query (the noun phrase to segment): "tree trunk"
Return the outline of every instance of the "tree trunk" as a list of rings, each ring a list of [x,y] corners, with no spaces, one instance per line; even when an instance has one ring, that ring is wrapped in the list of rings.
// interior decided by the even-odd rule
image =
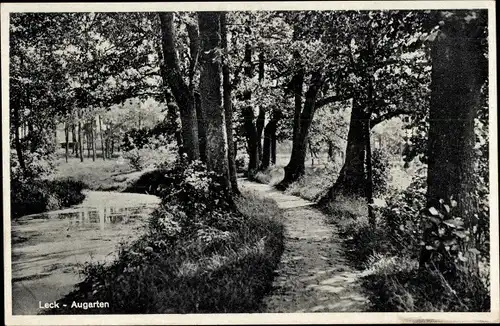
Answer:
[[[95,130],[94,126],[95,118],[93,118],[91,124],[91,132],[92,150],[92,158],[94,162],[96,159],[96,149]]]
[[[259,113],[257,117],[256,123],[257,141],[257,149],[259,157],[259,162],[261,161],[262,157],[262,135],[264,127],[265,121],[266,112],[263,108],[259,108]]]
[[[472,26],[477,22],[473,19],[468,23],[462,22],[446,22],[434,42],[431,50],[432,64],[432,74],[428,140],[427,206],[438,208],[440,199],[449,204],[451,196],[457,203],[457,207],[453,209],[453,215],[464,219],[464,228],[472,233],[472,229],[476,222],[473,214],[478,211],[474,188],[474,146],[475,142],[474,125],[474,119],[481,104],[481,88],[484,83],[488,65],[481,48],[482,38],[479,33],[484,26]],[[429,260],[430,253],[423,245],[420,260],[420,268]],[[428,243],[430,234],[435,227],[431,227],[424,230],[424,242]],[[472,236],[464,246],[473,246]],[[467,252],[467,248],[461,248],[462,252]]]
[[[271,154],[271,164],[275,165],[276,163],[276,151],[277,143],[276,132],[273,133],[275,134],[271,134]]]
[[[231,93],[232,89],[230,79],[230,70],[227,61],[225,61],[222,67],[223,85],[223,102],[225,118],[225,123],[228,147],[228,169],[232,192],[235,194],[240,194],[237,182],[237,174],[235,161],[236,155],[236,148],[233,136],[233,110],[231,98]],[[221,45],[223,50],[227,52],[228,45],[227,44],[227,29],[226,12],[221,12],[220,20],[221,26]]]
[[[68,163],[69,151],[69,126],[68,122],[65,122],[65,159],[66,163]]]
[[[169,121],[169,122],[172,126],[174,130],[174,134],[178,148],[178,152],[181,157],[183,152],[184,153],[182,141],[182,134],[177,122],[177,113],[178,109],[177,105],[173,102],[171,102],[167,104],[168,111],[167,113]]]
[[[320,200],[320,204],[325,204],[333,199],[338,195],[361,197],[366,197],[365,170],[364,166],[366,150],[365,138],[367,125],[367,120],[363,111],[363,106],[358,100],[354,100],[352,108],[348,135],[345,160],[335,184],[331,187],[326,195]]]
[[[259,144],[260,139],[256,124],[254,120],[255,118],[253,107],[249,105],[244,105],[242,109],[243,124],[243,128],[247,144],[247,149],[249,157],[249,162],[247,172],[247,176],[249,179],[253,179],[258,170],[260,161],[259,152]],[[252,51],[252,47],[248,42],[245,46],[244,61],[245,62],[244,73],[248,78],[253,78]],[[252,91],[248,89],[244,91],[242,98],[243,101],[249,101],[252,95]]]
[[[99,124],[99,133],[101,141],[101,149],[102,157],[105,162],[106,159],[104,149],[104,142],[102,126],[102,120],[100,115],[98,116]]]
[[[111,123],[109,123],[108,127],[108,131],[106,139],[106,155],[108,159],[110,159],[112,158],[111,153],[111,148],[113,137],[113,124]]]
[[[76,127],[73,121],[72,126],[72,145],[73,143],[72,154],[78,156],[78,149],[77,142]]]
[[[266,115],[266,111],[264,107],[259,106],[259,110],[256,122],[257,140],[257,146],[259,157],[259,163],[262,159],[262,135],[265,123]],[[263,82],[265,74],[264,55],[262,51],[259,55],[258,74],[258,79],[260,85]]]
[[[282,115],[281,111],[274,109],[271,119],[266,126],[264,130],[264,139],[263,152],[261,164],[260,169],[263,170],[267,169],[270,165],[270,163],[275,164],[276,160],[276,137],[277,125]]]
[[[176,38],[174,24],[174,15],[171,11],[158,13],[160,19],[162,35],[162,44],[164,65],[162,68],[162,76],[165,85],[169,85],[173,95],[179,108],[182,127],[183,148],[188,158],[194,160],[198,159],[200,154],[198,140],[198,124],[195,105],[193,96],[182,77],[180,67],[178,56],[176,50]]]
[[[87,149],[87,158],[89,158],[90,160],[91,154],[90,138],[90,134],[89,125],[90,124],[86,123],[86,128],[84,128],[85,132],[85,136]]]
[[[84,160],[83,148],[82,129],[82,124],[79,120],[78,125],[78,144],[79,148],[78,153],[79,151],[80,161],[83,162]]]
[[[205,118],[204,113],[201,107],[201,102],[200,95],[199,93],[195,93],[195,103],[197,119],[198,129],[199,149],[200,155],[199,157],[202,162],[206,162],[206,135],[205,122],[206,116]]]
[[[368,206],[368,219],[371,226],[375,229],[376,223],[376,219],[373,210],[373,190],[372,167],[371,137],[370,136],[371,126],[370,122],[371,118],[373,101],[373,91],[374,93],[372,76],[369,76],[368,87],[368,97],[367,102],[368,106],[367,110],[365,134],[366,156],[366,198]]]
[[[258,135],[256,126],[254,122],[254,117],[253,110],[251,106],[245,106],[242,110],[243,122],[243,126],[245,133],[247,142],[249,161],[247,173],[247,178],[252,179],[258,170],[259,164],[259,154],[258,139]]]
[[[266,126],[264,130],[264,136],[263,151],[261,163],[260,170],[264,171],[265,170],[270,166],[271,156],[271,146],[272,130],[272,126],[270,121]]]
[[[20,117],[19,112],[20,108],[19,101],[12,101],[13,105],[13,110],[12,108],[14,120],[13,118],[14,130],[15,134],[14,135],[15,148],[19,163],[19,166],[23,175],[25,176],[26,174],[26,165],[24,160],[24,156],[20,139],[20,134],[19,130],[20,126]]]
[[[334,160],[334,151],[333,144],[331,140],[328,140],[328,157],[329,161],[333,162]]]
[[[366,186],[366,197],[368,205],[368,216],[369,222],[372,227],[376,227],[376,219],[373,210],[373,190],[372,167],[372,158],[371,147],[370,132],[370,128],[369,124],[371,119],[367,118],[367,126],[365,129],[365,134],[366,156],[366,179],[367,177]]]
[[[288,164],[284,169],[285,171],[285,178],[279,183],[279,188],[283,189],[301,177],[305,171],[305,163],[309,130],[315,111],[316,98],[323,82],[322,74],[318,72],[314,72],[312,75],[310,85],[307,91],[303,110],[299,114],[299,118],[294,121],[294,129],[295,136],[290,160]],[[298,100],[296,97],[296,110],[298,109],[297,105]],[[298,87],[296,87],[296,92],[298,91]],[[295,116],[297,116],[297,112],[295,112]]]
[[[221,46],[220,29],[220,14],[217,12],[198,12],[199,27],[201,43],[200,70],[200,86],[201,106],[206,118],[206,163],[209,170],[214,171],[221,176],[221,180],[228,191],[230,186],[228,163],[228,150],[224,112],[222,105],[221,86],[221,65],[219,60],[216,60],[217,56],[216,51]]]

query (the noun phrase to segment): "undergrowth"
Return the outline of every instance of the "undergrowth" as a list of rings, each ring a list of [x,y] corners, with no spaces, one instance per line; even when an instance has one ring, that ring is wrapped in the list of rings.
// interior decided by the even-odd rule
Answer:
[[[371,227],[368,222],[366,201],[359,199],[339,198],[325,209],[332,222],[338,226],[340,233],[345,239],[344,245],[351,250],[346,252],[354,267],[364,270],[362,283],[371,304],[370,310],[380,312],[481,312],[490,310],[489,277],[489,266],[487,258],[481,255],[469,256],[454,255],[459,258],[448,263],[450,268],[444,269],[438,264],[438,260],[432,260],[424,268],[419,268],[419,255],[422,243],[422,216],[420,212],[425,206],[425,192],[423,179],[417,180],[407,190],[395,193],[387,197],[387,206],[374,208],[377,223],[375,228]],[[481,247],[478,252],[486,252]]]
[[[69,178],[50,180],[36,179],[11,179],[11,216],[14,218],[30,214],[35,214],[58,209],[81,203],[86,196],[81,191],[88,186],[81,181],[75,180]]]
[[[157,171],[145,173],[130,190],[154,193],[162,197],[162,203],[150,218],[149,225],[146,233],[130,245],[121,247],[116,260],[110,264],[87,264],[83,270],[84,280],[75,291],[59,301],[68,307],[48,312],[57,314],[172,313],[221,313],[258,312],[264,295],[270,290],[274,272],[283,251],[283,228],[281,212],[275,202],[261,199],[247,192],[233,200],[221,185],[217,175],[207,172],[202,164],[181,162],[173,166],[161,168]],[[73,301],[93,302],[97,300],[111,303],[109,308],[87,309],[69,309]]]

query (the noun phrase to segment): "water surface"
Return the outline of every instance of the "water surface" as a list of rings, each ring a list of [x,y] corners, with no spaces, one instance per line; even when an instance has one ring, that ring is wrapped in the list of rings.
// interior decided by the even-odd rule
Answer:
[[[82,278],[78,273],[81,266],[87,262],[110,262],[116,257],[118,245],[129,242],[142,234],[149,215],[159,202],[159,198],[151,195],[94,191],[88,191],[82,204],[66,209],[21,217],[12,222],[12,294],[13,314],[38,314],[38,301],[47,302],[59,299],[71,291]]]

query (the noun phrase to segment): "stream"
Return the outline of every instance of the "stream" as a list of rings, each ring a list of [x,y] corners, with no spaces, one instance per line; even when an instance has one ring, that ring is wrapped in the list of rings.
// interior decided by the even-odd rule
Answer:
[[[120,244],[129,242],[141,235],[150,214],[161,200],[155,196],[142,194],[94,191],[85,191],[86,199],[80,204],[66,209],[25,216],[12,221],[11,228],[12,242],[12,315],[33,315],[39,313],[39,301],[43,303],[57,300],[72,291],[77,283],[83,280],[79,272],[81,266],[88,262],[109,262],[114,260]]]

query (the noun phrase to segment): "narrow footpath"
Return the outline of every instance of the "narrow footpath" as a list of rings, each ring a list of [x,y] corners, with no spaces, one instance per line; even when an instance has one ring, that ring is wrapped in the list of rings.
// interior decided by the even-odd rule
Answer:
[[[335,226],[327,223],[327,218],[323,213],[312,207],[313,203],[295,196],[287,195],[267,185],[251,182],[245,179],[239,179],[239,184],[243,190],[253,191],[263,197],[273,199],[284,212],[286,237],[285,242],[285,250],[274,281],[272,293],[263,300],[266,306],[265,312],[271,313],[314,312],[360,312],[366,310],[367,300],[362,294],[358,279],[362,273],[349,266],[342,246],[342,242]]]

